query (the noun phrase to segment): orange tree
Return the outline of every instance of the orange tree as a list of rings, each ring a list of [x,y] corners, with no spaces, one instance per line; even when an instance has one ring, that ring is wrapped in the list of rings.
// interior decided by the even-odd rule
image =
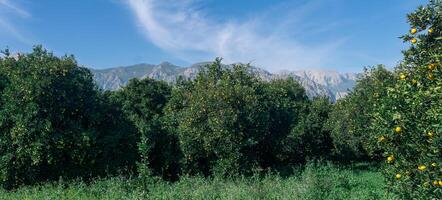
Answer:
[[[179,171],[178,161],[181,155],[179,151],[177,138],[164,129],[163,109],[170,97],[172,88],[165,81],[158,81],[150,78],[146,78],[141,80],[135,79],[130,80],[128,85],[117,91],[112,94],[113,98],[125,114],[126,118],[137,128],[137,132],[138,148],[141,159],[138,168],[139,173],[144,176],[149,175],[158,175],[166,179],[171,180],[176,179]]]
[[[302,86],[295,80],[291,78],[266,82],[260,80],[248,65],[225,66],[221,63],[221,59],[217,59],[214,63],[203,67],[195,79],[189,81],[179,80],[177,85],[173,88],[171,97],[165,109],[165,123],[168,130],[178,136],[180,148],[183,154],[182,165],[184,173],[193,174],[216,175],[235,175],[239,174],[248,175],[255,169],[276,169],[291,163],[305,160],[305,153],[300,151],[304,149],[305,141],[309,139],[308,144],[314,146],[313,150],[321,149],[322,138],[317,131],[311,131],[319,126],[321,121],[328,113],[329,104],[326,100],[314,102],[309,110],[309,101]],[[311,152],[320,154],[317,150]]]
[[[65,179],[80,178],[86,179],[122,172],[135,166],[136,144],[133,138],[134,134],[130,123],[126,122],[118,108],[108,102],[107,97],[100,93],[94,83],[92,75],[88,69],[79,66],[73,56],[57,57],[40,46],[36,46],[30,54],[21,54],[15,57],[9,55],[7,50],[3,52],[5,56],[0,58],[0,186],[9,189],[28,184],[36,184],[41,182],[57,180],[61,177]]]
[[[226,175],[233,175],[250,171],[257,163],[258,154],[255,150],[257,145],[262,141],[268,129],[268,123],[269,117],[266,108],[263,104],[264,100],[264,88],[257,78],[247,73],[247,67],[239,65],[235,66],[231,69],[223,66],[219,58],[212,64],[204,67],[195,80],[181,82],[173,91],[169,104],[166,109],[166,117],[171,125],[170,131],[177,134],[183,155],[183,167],[184,173],[209,175],[213,174]]]
[[[376,144],[370,145],[370,139],[366,137],[371,131],[372,118],[370,115],[375,107],[377,99],[386,95],[386,86],[392,85],[394,80],[393,73],[389,71],[382,65],[365,69],[364,73],[358,79],[354,88],[348,95],[343,98],[338,100],[334,105],[326,124],[327,128],[330,129],[334,145],[333,154],[334,158],[342,162],[348,162],[358,160],[367,160],[369,155],[375,159],[379,159],[379,150]]]
[[[389,190],[395,193],[402,199],[436,199],[442,196],[442,156],[441,151],[442,141],[442,73],[441,69],[442,43],[441,33],[442,29],[442,1],[431,1],[428,5],[419,7],[416,11],[408,15],[408,21],[411,26],[410,32],[402,37],[405,42],[409,42],[412,46],[404,52],[404,59],[395,70],[396,81],[392,86],[387,88],[387,96],[378,99],[373,114],[373,144],[379,147],[384,151],[385,163],[384,173],[388,184]]]

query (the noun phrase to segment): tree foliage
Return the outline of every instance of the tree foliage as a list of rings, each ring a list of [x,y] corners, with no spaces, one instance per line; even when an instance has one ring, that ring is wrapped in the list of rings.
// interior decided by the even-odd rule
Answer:
[[[442,66],[442,1],[433,0],[407,16],[411,28],[410,33],[403,36],[403,40],[412,44],[404,53],[404,59],[392,73],[381,66],[365,70],[352,92],[332,106],[327,98],[308,99],[302,86],[294,79],[263,81],[246,65],[224,66],[220,59],[202,68],[194,80],[179,79],[175,86],[148,78],[142,80],[134,79],[119,91],[105,92],[98,90],[88,69],[79,66],[73,56],[57,57],[40,46],[35,47],[31,53],[11,56],[8,50],[3,51],[4,56],[0,58],[0,184],[8,189],[27,184],[33,184],[57,179],[90,178],[120,173],[129,174],[137,170],[143,176],[155,175],[174,181],[182,174],[224,175],[251,174],[254,169],[289,167],[311,159],[332,158],[342,161],[366,160],[370,156],[376,160],[385,158],[384,172],[389,188],[402,199],[437,199],[442,195]]]
[[[179,171],[179,167],[178,163],[180,155],[177,139],[175,135],[170,134],[165,130],[163,109],[170,97],[171,92],[171,88],[166,82],[158,81],[148,78],[142,80],[133,79],[124,87],[113,95],[116,102],[118,102],[126,117],[137,129],[139,153],[141,157],[141,161],[139,167],[140,172],[145,173],[153,173],[169,179],[176,179]]]
[[[269,114],[268,127],[268,132],[258,146],[256,151],[259,152],[260,161],[260,165],[262,168],[275,167],[283,165],[293,164],[293,162],[298,155],[295,149],[291,147],[289,135],[291,134],[293,128],[297,126],[305,117],[308,107],[308,99],[304,89],[297,81],[292,78],[282,79],[273,80],[265,84],[264,96],[265,100],[263,102],[267,108],[268,116]]]
[[[442,154],[441,150],[442,142],[442,73],[441,69],[442,49],[442,3],[438,1],[431,1],[428,5],[419,7],[416,11],[408,15],[408,21],[411,27],[410,33],[402,37],[405,42],[411,42],[411,47],[404,52],[404,59],[395,71],[395,84],[387,88],[387,95],[377,101],[374,114],[374,137],[376,137],[385,157],[385,176],[388,181],[389,188],[403,199],[439,199],[442,195],[442,167]]]
[[[204,67],[195,80],[185,81],[180,82],[173,90],[171,99],[166,109],[166,117],[168,121],[170,131],[177,134],[184,157],[182,161],[185,173],[200,173],[205,175],[218,174],[224,175],[243,174],[248,174],[255,168],[271,168],[290,165],[306,161],[307,157],[312,158],[319,158],[324,152],[328,152],[331,147],[331,140],[328,132],[323,128],[321,120],[325,120],[328,116],[330,105],[328,99],[319,99],[310,104],[303,87],[292,78],[267,82],[261,81],[251,71],[247,65],[223,66],[219,58],[212,64]],[[307,143],[310,148],[305,150]]]
[[[384,98],[387,94],[386,88],[394,83],[393,73],[389,71],[382,65],[378,65],[377,67],[364,69],[365,71],[358,80],[354,88],[345,98],[338,100],[333,109],[327,122],[327,126],[330,130],[334,145],[334,157],[339,160],[344,161],[367,160],[369,156],[377,157],[380,151],[375,144],[370,144],[374,141],[370,136],[373,131],[372,127],[373,121],[373,114],[376,102],[380,98]]]
[[[167,110],[167,114],[173,123],[177,125],[176,130],[184,157],[183,161],[185,172],[191,173],[231,175],[249,171],[256,165],[258,160],[255,148],[263,139],[267,133],[269,116],[263,101],[264,88],[257,79],[246,71],[246,67],[238,65],[231,69],[223,67],[219,58],[216,62],[203,68],[194,81],[185,82],[174,90],[171,102]]]
[[[5,56],[0,63],[0,73],[3,77],[2,84],[0,115],[0,160],[0,181],[4,188],[9,188],[24,184],[31,184],[47,180],[55,180],[59,178],[89,177],[102,174],[109,170],[116,171],[115,167],[125,165],[127,156],[118,157],[111,152],[120,151],[127,153],[127,149],[115,148],[121,142],[114,137],[118,133],[110,129],[101,130],[104,126],[103,116],[101,110],[101,97],[94,84],[91,74],[88,69],[78,66],[73,56],[56,57],[39,46],[36,46],[31,54],[20,55],[16,58]],[[114,147],[99,149],[110,145]],[[109,162],[115,158],[114,162]]]
[[[304,163],[308,160],[313,159],[328,158],[330,154],[333,147],[332,140],[330,135],[330,131],[324,126],[329,116],[331,109],[331,105],[329,99],[324,97],[318,97],[309,102],[308,107],[306,114],[292,131],[288,138],[291,143],[284,145],[293,149],[289,152],[293,155],[297,154],[294,161]]]

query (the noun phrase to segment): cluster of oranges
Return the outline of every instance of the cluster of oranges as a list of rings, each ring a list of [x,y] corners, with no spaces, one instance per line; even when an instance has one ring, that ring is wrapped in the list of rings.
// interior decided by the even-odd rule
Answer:
[[[413,35],[417,33],[419,31],[415,28],[412,28],[410,31],[411,34]],[[414,37],[410,39],[410,42],[414,44],[417,43],[417,39]],[[431,28],[429,29],[428,30],[428,34],[431,34],[435,31]]]
[[[383,153],[384,163],[384,175],[388,183],[389,191],[397,195],[399,199],[440,199],[442,195],[442,185],[441,138],[442,134],[441,123],[442,101],[441,96],[442,64],[442,18],[440,14],[442,10],[442,1],[431,1],[427,6],[421,7],[407,16],[410,27],[409,31],[401,37],[403,41],[409,44],[409,48],[403,51],[403,59],[393,71],[394,80],[381,81],[386,95],[375,104],[372,127],[375,135],[369,147]]]
[[[432,185],[437,186],[441,186],[442,188],[442,180],[434,180],[433,182],[432,180]],[[417,169],[422,172],[426,170],[427,170],[427,166],[422,164],[418,166]],[[387,157],[387,162],[391,164],[392,163],[394,162],[395,158],[393,155],[391,155]],[[395,176],[396,179],[399,180],[402,178],[402,174],[398,173]],[[436,167],[439,165],[435,162],[434,162],[430,164],[432,165],[431,166],[435,168]],[[407,170],[406,175],[408,176],[410,174]],[[426,183],[427,185],[429,184],[427,183]]]
[[[439,63],[433,62],[428,64],[427,68],[429,72],[427,78],[430,80],[434,80],[434,78],[433,71],[437,69],[439,67]],[[433,180],[435,181],[427,182],[424,184],[428,186],[430,182],[433,186],[438,186],[442,187],[442,180]],[[401,134],[403,132],[403,128],[402,127],[398,125],[393,128],[393,132],[397,134]],[[417,170],[421,172],[428,170],[427,166],[423,164],[421,164],[417,166]],[[395,158],[392,154],[386,157],[388,158],[386,159],[387,163],[391,164],[395,162]],[[399,74],[399,79],[402,80],[406,80],[408,76],[405,72],[403,72]],[[426,131],[425,134],[428,138],[432,138],[436,133],[432,131]],[[384,142],[387,140],[386,136],[381,135],[377,138],[379,142]],[[395,179],[399,180],[403,178],[403,176],[401,173],[397,173],[394,175]],[[418,31],[414,28],[410,30],[411,35],[412,34],[416,34]],[[412,79],[411,82],[413,85],[417,85],[418,81],[416,79]],[[431,163],[431,167],[435,168],[438,166],[436,162],[432,162],[434,163]],[[417,39],[412,37],[411,42],[412,43],[416,43]],[[433,33],[433,29],[429,29],[428,32],[429,34]],[[409,177],[410,172],[408,170],[405,176]]]

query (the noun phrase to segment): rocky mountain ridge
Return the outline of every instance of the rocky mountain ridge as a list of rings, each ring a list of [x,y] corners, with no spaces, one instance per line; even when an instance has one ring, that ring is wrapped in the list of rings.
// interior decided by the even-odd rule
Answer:
[[[116,90],[127,84],[130,79],[135,78],[145,78],[147,77],[172,83],[180,76],[184,78],[195,78],[201,67],[211,62],[203,62],[194,64],[188,67],[180,67],[168,62],[163,62],[157,65],[149,64],[140,64],[99,70],[91,69],[95,80],[101,89],[108,90]],[[328,96],[333,101],[343,97],[353,88],[359,75],[355,73],[339,73],[334,71],[318,70],[309,70],[283,71],[276,73],[272,73],[260,68],[252,66],[250,70],[263,80],[268,81],[274,79],[280,79],[290,77],[292,77],[299,82],[306,90],[309,97],[322,96]]]

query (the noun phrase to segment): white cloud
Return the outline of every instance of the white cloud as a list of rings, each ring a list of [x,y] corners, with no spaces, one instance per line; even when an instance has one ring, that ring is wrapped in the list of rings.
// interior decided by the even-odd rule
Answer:
[[[23,19],[23,18],[27,19],[31,17],[31,14],[17,5],[13,3],[8,0],[0,0],[0,34],[3,34],[10,37],[14,38],[24,44],[31,45],[32,45],[32,41],[28,38],[30,37],[25,37],[21,32],[15,25],[14,20],[17,16]]]
[[[331,58],[335,50],[343,40],[339,39],[316,46],[311,46],[304,44],[291,37],[287,30],[303,20],[293,19],[312,8],[307,8],[286,14],[286,18],[277,20],[277,24],[268,22],[258,16],[240,21],[217,21],[196,6],[200,2],[193,0],[174,1],[170,0],[128,0],[128,4],[135,16],[138,24],[149,41],[164,50],[190,62],[202,61],[216,57],[223,57],[226,62],[251,62],[255,65],[274,71],[283,69],[316,68],[320,67]]]
[[[15,13],[24,18],[27,18],[31,16],[28,12],[16,5],[12,3],[8,0],[0,0],[0,6],[3,6],[11,10]]]
[[[6,21],[1,19],[0,20],[0,26],[3,31],[14,38],[21,42],[25,44],[32,45],[32,44],[31,40],[22,35],[15,27]],[[4,48],[2,47],[0,47],[0,48]],[[2,32],[1,30],[0,33]]]

